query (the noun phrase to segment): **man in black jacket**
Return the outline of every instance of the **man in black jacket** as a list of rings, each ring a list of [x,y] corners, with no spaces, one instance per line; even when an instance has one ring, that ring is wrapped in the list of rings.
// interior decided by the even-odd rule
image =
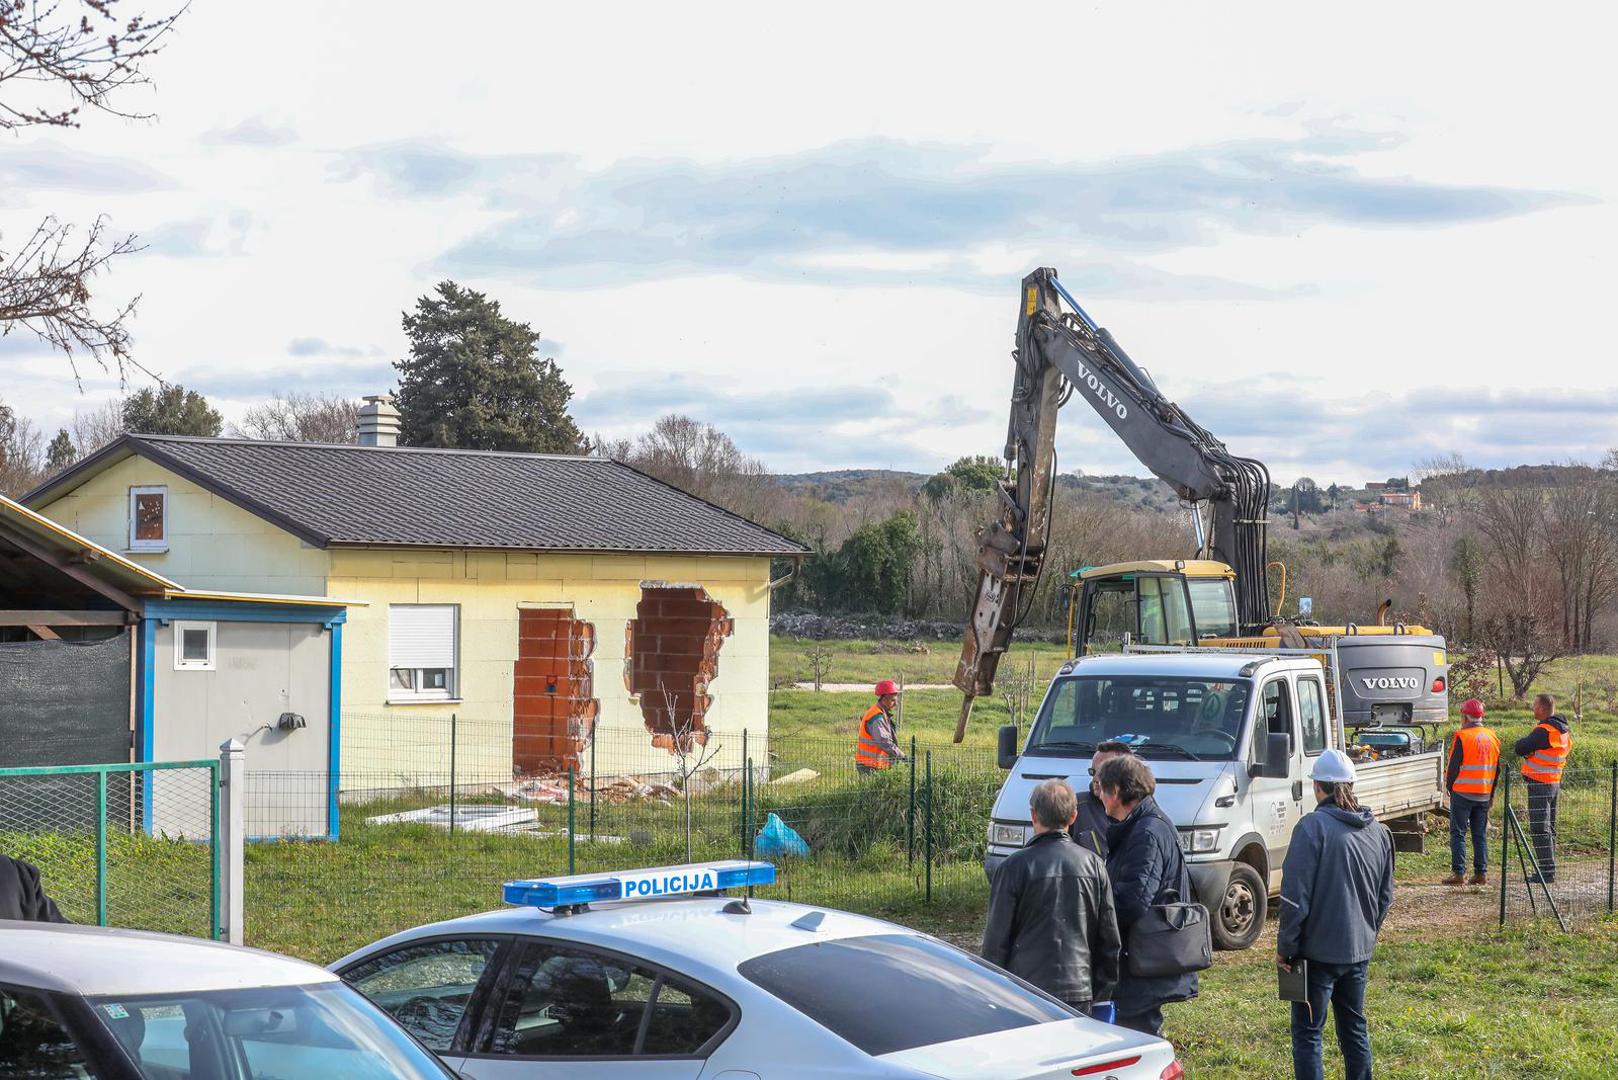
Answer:
[[[1527,785],[1529,832],[1533,844],[1538,873],[1530,876],[1530,882],[1551,884],[1556,878],[1556,834],[1561,778],[1571,750],[1571,738],[1567,721],[1555,712],[1555,700],[1550,694],[1539,693],[1532,702],[1536,727],[1514,744],[1515,754],[1523,759],[1521,770]]]
[[[1094,1002],[1110,1000],[1118,976],[1120,940],[1106,868],[1100,857],[1072,841],[1068,831],[1075,819],[1075,796],[1066,781],[1052,778],[1035,787],[1029,803],[1035,834],[1029,844],[1002,861],[993,878],[982,952],[983,957],[1086,1014]]]
[[[1119,984],[1114,997],[1118,1025],[1160,1037],[1163,1005],[1196,997],[1198,990],[1197,973],[1139,978],[1128,974],[1127,947],[1130,931],[1150,907],[1167,903],[1195,901],[1189,875],[1179,844],[1177,828],[1155,803],[1155,779],[1145,762],[1135,756],[1120,756],[1108,761],[1097,771],[1096,786],[1109,816],[1116,823],[1109,829],[1107,871],[1112,884],[1118,924],[1126,945]]]
[[[44,891],[40,882],[39,871],[32,864],[0,854],[0,920],[17,920],[65,923],[69,921],[61,915],[56,905]]]
[[[1089,773],[1091,779],[1088,788],[1077,796],[1077,814],[1074,824],[1069,827],[1069,833],[1077,843],[1088,848],[1105,860],[1108,854],[1106,838],[1112,824],[1096,791],[1094,777],[1101,766],[1111,758],[1132,753],[1128,743],[1108,739],[1098,745],[1092,758]]]

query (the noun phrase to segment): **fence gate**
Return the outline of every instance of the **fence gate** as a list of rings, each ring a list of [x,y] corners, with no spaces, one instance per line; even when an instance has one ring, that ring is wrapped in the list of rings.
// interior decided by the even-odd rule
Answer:
[[[0,851],[38,866],[44,888],[73,922],[221,938],[225,936],[222,896],[226,829],[222,828],[222,761],[202,759],[176,762],[0,768]]]

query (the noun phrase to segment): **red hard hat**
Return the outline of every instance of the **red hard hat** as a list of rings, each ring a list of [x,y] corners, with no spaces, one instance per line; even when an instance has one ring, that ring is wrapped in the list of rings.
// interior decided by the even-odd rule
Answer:
[[[1472,698],[1465,701],[1461,706],[1460,711],[1462,715],[1472,717],[1480,717],[1484,716],[1485,710],[1483,703],[1478,699]]]
[[[899,689],[895,681],[890,679],[885,679],[878,682],[875,687],[875,695],[878,697],[899,693]]]

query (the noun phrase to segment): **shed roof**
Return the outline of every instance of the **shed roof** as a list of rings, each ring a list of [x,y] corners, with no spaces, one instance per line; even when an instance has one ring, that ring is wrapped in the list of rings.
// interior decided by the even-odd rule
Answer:
[[[33,507],[50,502],[111,465],[137,453],[317,546],[363,545],[567,551],[792,556],[807,550],[790,539],[609,458],[398,447],[380,447],[128,434],[36,488],[25,497]]]

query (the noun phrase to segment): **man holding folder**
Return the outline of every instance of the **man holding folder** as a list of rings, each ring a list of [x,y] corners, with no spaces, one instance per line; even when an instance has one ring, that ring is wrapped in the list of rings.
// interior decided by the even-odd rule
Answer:
[[[1277,958],[1283,999],[1292,1001],[1291,1030],[1295,1080],[1323,1080],[1322,1036],[1327,1006],[1331,1006],[1347,1080],[1372,1080],[1372,1060],[1364,1007],[1369,962],[1393,896],[1393,847],[1391,835],[1354,797],[1355,768],[1343,751],[1328,748],[1317,759],[1311,772],[1318,807],[1298,822],[1284,862]]]

